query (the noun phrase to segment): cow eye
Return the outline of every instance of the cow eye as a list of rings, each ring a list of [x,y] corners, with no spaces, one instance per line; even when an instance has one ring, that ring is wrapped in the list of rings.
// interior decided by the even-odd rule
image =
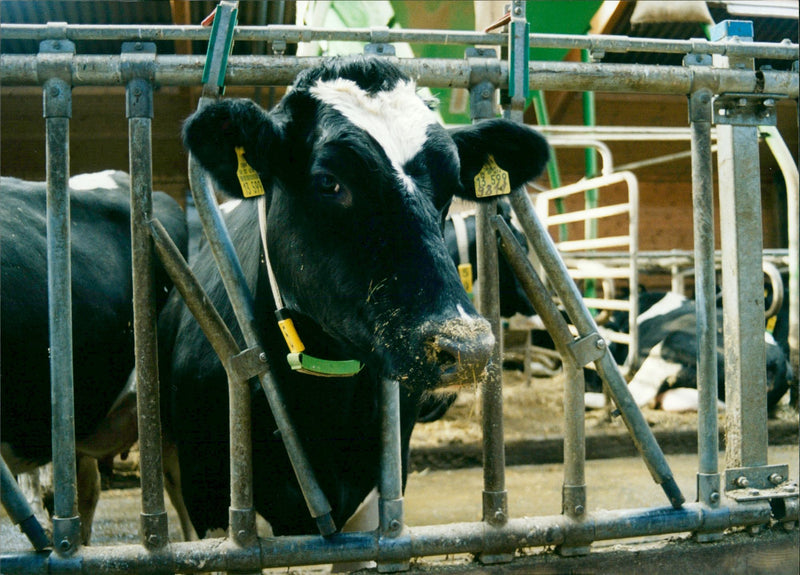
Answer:
[[[342,186],[334,176],[328,173],[322,173],[314,176],[313,181],[313,186],[316,192],[320,193],[321,195],[334,197],[340,194],[342,190]]]

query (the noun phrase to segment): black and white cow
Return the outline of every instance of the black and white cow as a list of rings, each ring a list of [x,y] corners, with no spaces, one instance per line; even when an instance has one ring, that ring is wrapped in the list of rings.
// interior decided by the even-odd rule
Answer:
[[[473,382],[480,377],[495,342],[487,322],[477,314],[462,286],[442,237],[443,222],[453,195],[475,200],[474,179],[491,155],[516,187],[540,174],[549,153],[543,137],[527,127],[497,119],[450,132],[437,123],[435,115],[415,92],[415,84],[388,60],[363,56],[329,60],[300,74],[282,102],[269,114],[248,100],[224,100],[207,106],[186,120],[184,144],[227,195],[242,196],[235,148],[242,147],[246,161],[257,171],[265,191],[266,242],[274,274],[284,302],[310,355],[331,359],[354,359],[364,364],[356,376],[330,379],[292,371],[285,358],[288,350],[275,319],[275,304],[269,285],[259,234],[259,202],[248,200],[227,215],[227,224],[254,297],[259,335],[278,386],[311,465],[331,505],[333,522],[340,528],[377,484],[380,452],[378,386],[381,377],[400,381],[402,450],[404,463],[420,400],[445,385]],[[159,335],[164,344],[162,378],[170,431],[177,442],[182,476],[193,478],[183,485],[184,500],[199,535],[228,524],[229,487],[227,391],[226,373],[182,301],[172,298],[161,317]],[[254,503],[277,535],[316,532],[262,392],[252,392]],[[192,262],[193,270],[243,345],[206,245]]]
[[[640,366],[629,383],[629,388],[638,405],[643,406],[649,404],[668,411],[697,410],[697,374],[696,357],[698,346],[696,331],[696,302],[673,292],[645,292],[639,294],[640,312],[638,319],[639,328]],[[786,356],[771,334],[765,332],[764,342],[766,353],[767,405],[771,410],[788,390],[791,377],[791,369]],[[717,322],[717,387],[719,400],[724,402],[725,396],[724,348],[722,310],[718,309]],[[627,314],[620,313],[615,315],[610,325],[612,329],[628,332]],[[611,343],[610,348],[618,363],[624,362],[628,352],[627,346]]]
[[[89,543],[92,519],[100,488],[97,460],[126,451],[137,440],[136,397],[126,385],[134,365],[132,318],[132,274],[131,269],[129,176],[123,172],[108,171],[77,176],[70,180],[73,370],[79,501],[82,543]],[[0,242],[2,246],[0,329],[0,354],[2,358],[1,418],[2,455],[14,474],[29,472],[51,460],[51,419],[46,242],[46,184],[5,177],[0,179]],[[153,210],[182,250],[186,251],[187,231],[181,207],[165,193],[154,193]],[[158,308],[166,302],[170,282],[160,267],[156,271]]]

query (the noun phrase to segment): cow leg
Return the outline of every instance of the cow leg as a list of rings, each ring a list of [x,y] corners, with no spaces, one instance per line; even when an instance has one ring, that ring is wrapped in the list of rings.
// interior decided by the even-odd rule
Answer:
[[[341,532],[368,532],[376,530],[379,526],[379,499],[377,489],[373,489],[367,496],[354,513],[347,521],[343,527]],[[349,572],[369,568],[374,568],[377,564],[373,561],[361,562],[341,563],[333,564],[331,573],[343,572]]]
[[[77,472],[77,484],[78,512],[81,523],[81,540],[83,545],[89,545],[93,520],[100,494],[101,488],[100,476],[97,459],[86,455],[78,454],[76,462]]]
[[[174,443],[166,440],[162,442],[162,456],[165,488],[171,502],[177,513],[181,527],[184,540],[187,541],[198,540],[197,534],[193,528],[185,502],[183,498],[181,482],[181,478],[177,447]]]

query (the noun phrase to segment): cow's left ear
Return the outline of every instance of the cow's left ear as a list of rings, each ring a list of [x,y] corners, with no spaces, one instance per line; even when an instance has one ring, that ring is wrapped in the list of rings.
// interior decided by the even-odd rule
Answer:
[[[489,156],[493,157],[497,165],[508,173],[510,186],[512,190],[537,177],[541,174],[549,158],[549,146],[541,134],[525,125],[502,119],[492,119],[474,125],[452,129],[450,133],[458,148],[461,165],[460,175],[465,199],[477,200],[474,179],[487,163]]]
[[[188,118],[183,125],[183,144],[205,170],[209,172],[225,194],[239,198],[244,196],[237,174],[239,163],[237,148],[243,148],[243,158],[259,175],[266,188],[272,175],[270,165],[281,165],[279,156],[281,135],[280,125],[267,113],[255,103],[246,99],[226,99],[206,105]]]

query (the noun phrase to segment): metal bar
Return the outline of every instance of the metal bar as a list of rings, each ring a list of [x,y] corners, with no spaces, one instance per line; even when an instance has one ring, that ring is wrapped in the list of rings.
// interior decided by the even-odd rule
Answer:
[[[156,332],[157,317],[155,304],[153,247],[147,224],[152,215],[152,151],[151,136],[153,89],[147,78],[132,78],[126,88],[126,112],[129,130],[129,154],[131,181],[131,241],[133,272],[133,300],[136,365],[137,405],[142,493],[141,532],[142,543],[150,548],[161,548],[168,543],[167,513],[165,509],[161,446],[161,427]]]
[[[396,539],[403,536],[404,526],[403,491],[401,449],[401,435],[399,384],[396,380],[385,378],[381,380],[381,436],[382,444],[379,491],[379,532],[381,538]],[[383,573],[408,570],[408,557],[378,562],[378,571]]]
[[[710,507],[717,507],[720,501],[721,477],[718,464],[719,445],[717,415],[717,362],[716,277],[714,262],[714,218],[711,131],[712,109],[712,94],[706,90],[701,90],[689,96],[689,109],[692,134],[692,179],[694,250],[697,269],[695,282],[697,353],[698,425],[698,452],[697,499]],[[698,540],[706,542],[722,538],[722,532],[706,533],[697,533]]]
[[[69,176],[69,124],[71,116],[71,86],[61,78],[52,77],[44,82],[44,113],[46,126],[47,186],[46,206],[49,334],[54,494],[53,535],[57,552],[66,556],[72,554],[80,544],[80,524],[76,507],[77,475],[75,457],[74,393],[73,370],[71,263],[70,204],[68,184]]]
[[[726,465],[730,468],[760,467],[767,464],[767,425],[765,347],[763,343],[764,319],[764,301],[761,256],[763,244],[758,138],[756,126],[717,124],[720,219],[720,231],[722,254],[723,328],[725,337],[726,427]],[[745,59],[731,59],[715,56],[714,65],[753,70],[753,61]],[[731,43],[741,41],[740,37],[727,38],[727,31],[722,32]]]
[[[528,239],[543,265],[571,320],[583,338],[597,333],[597,326],[582,301],[581,295],[571,278],[548,233],[539,220],[528,196],[523,189],[512,191],[511,198],[512,206]],[[679,508],[684,500],[660,448],[631,395],[616,363],[606,347],[603,357],[594,363],[599,373],[608,386],[634,441],[654,479],[662,488],[673,506]]]
[[[700,39],[674,40],[603,35],[579,35],[534,33],[527,36],[531,48],[574,49],[611,53],[640,52],[715,54],[734,56],[792,60],[798,58],[798,44],[757,42],[731,45],[725,42],[712,42]],[[444,44],[503,45],[508,42],[507,34],[470,31],[452,31],[413,29],[362,28],[332,29],[283,25],[271,25],[267,27],[253,26],[238,26],[234,36],[235,41],[273,42],[282,41],[289,43],[308,42],[323,40],[338,41],[374,42],[377,35],[383,43],[405,42],[412,43],[418,42]],[[63,26],[63,37],[72,40],[115,40],[145,41],[168,40],[208,40],[211,31],[201,26],[124,25],[78,25]],[[0,35],[9,39],[23,39],[44,40],[52,37],[54,31],[46,25],[28,24],[3,24],[0,28]]]
[[[602,161],[601,175],[608,175],[615,171],[613,160],[613,156],[611,151],[607,144],[597,139],[581,139],[574,137],[564,137],[552,136],[548,138],[548,143],[552,148],[565,147],[582,147],[591,148],[595,150],[601,155]],[[554,188],[560,187],[560,184],[551,186]]]
[[[3,507],[14,525],[18,525],[34,547],[35,551],[41,551],[51,545],[50,539],[35,516],[25,496],[13,476],[4,459],[0,456],[0,497]]]
[[[190,156],[189,165],[190,182],[192,193],[204,231],[247,346],[251,348],[259,345],[253,309],[253,303],[239,261],[216,202],[213,192],[205,174]],[[336,530],[331,517],[331,507],[317,481],[296,432],[293,427],[287,410],[271,372],[267,371],[259,376],[259,381],[268,401],[311,515],[315,518],[321,532],[327,536]]]
[[[800,81],[795,73],[770,70],[760,71],[758,75],[747,71],[715,68],[689,71],[685,67],[545,61],[529,63],[528,85],[538,89],[574,91],[592,90],[617,93],[630,92],[684,95],[705,86],[716,94],[729,92],[781,94],[788,98],[797,98]],[[289,85],[300,71],[319,63],[321,59],[316,57],[266,56],[229,56],[225,85]],[[470,60],[397,58],[395,62],[402,71],[414,79],[419,86],[468,88],[476,82],[474,66]],[[76,55],[72,64],[73,85],[123,85],[119,70],[119,56]],[[156,81],[159,85],[188,86],[201,84],[204,60],[201,56],[161,55],[156,58]],[[0,58],[0,82],[7,86],[38,84],[36,59],[31,56],[3,54]],[[508,65],[499,59],[481,73],[490,75],[487,80],[500,87],[508,84]]]
[[[499,304],[498,259],[495,235],[489,224],[489,218],[497,213],[496,199],[487,199],[476,206],[476,227],[478,276],[482,281],[476,298],[479,311],[490,323],[496,340],[481,386],[483,440],[483,520],[493,526],[503,525],[508,519],[507,493],[505,487],[505,456],[503,434],[502,391],[502,341]],[[495,86],[487,81],[473,87],[470,91],[470,106],[473,124],[494,117],[494,104]],[[496,558],[488,556],[482,559],[492,563]],[[485,53],[485,60],[489,61],[493,59],[490,53]],[[466,55],[471,55],[471,49]]]
[[[82,550],[81,561],[71,561],[44,554],[7,554],[0,556],[5,575],[43,575],[53,572],[68,574],[95,573],[126,574],[134,564],[138,573],[145,575],[168,570],[174,572],[198,572],[250,570],[278,567],[368,560],[379,555],[391,559],[408,556],[418,557],[464,553],[480,553],[490,547],[512,552],[517,549],[568,544],[573,541],[584,540],[589,533],[597,541],[731,527],[768,524],[771,512],[769,502],[761,501],[750,504],[710,509],[698,503],[691,503],[678,510],[666,508],[601,511],[589,514],[580,523],[562,515],[533,518],[514,518],[502,527],[490,528],[482,522],[410,528],[408,537],[396,540],[377,538],[371,533],[343,533],[329,539],[316,536],[290,536],[260,539],[258,546],[236,547],[218,539],[173,543],[160,553],[152,553],[137,545],[121,545],[110,548],[87,547]],[[791,512],[786,521],[797,520],[795,505],[786,505]]]

